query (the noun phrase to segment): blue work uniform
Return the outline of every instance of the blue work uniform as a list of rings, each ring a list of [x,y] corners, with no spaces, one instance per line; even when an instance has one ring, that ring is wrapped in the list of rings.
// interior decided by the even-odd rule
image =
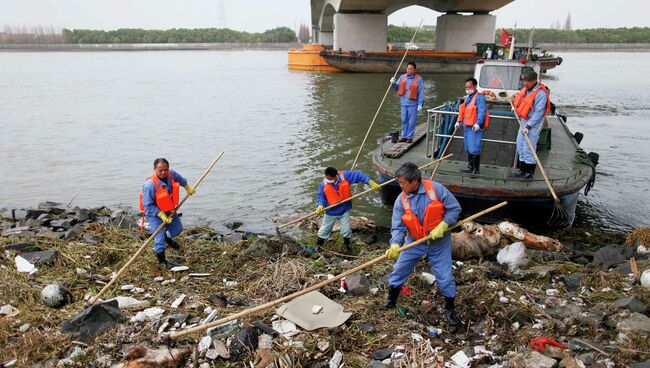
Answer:
[[[533,147],[536,149],[542,127],[546,109],[548,98],[547,94],[543,91],[539,91],[535,97],[533,105],[528,114],[528,120],[521,119],[522,126],[530,126],[528,137],[530,140]],[[535,158],[530,148],[523,135],[523,131],[520,129],[517,136],[517,151],[519,156],[519,160],[524,162],[527,164],[536,164]],[[532,90],[527,90],[524,97],[541,88],[539,83],[537,83]]]
[[[424,82],[422,77],[418,75],[418,86],[417,101],[412,100],[408,97],[411,84],[412,84],[415,79],[415,74],[408,76],[407,74],[403,74],[396,82],[393,86],[394,90],[397,91],[402,79],[406,78],[406,91],[404,95],[400,96],[400,100],[402,124],[402,138],[407,139],[413,139],[416,124],[417,112],[418,106],[423,106],[424,102]]]
[[[389,277],[388,282],[391,287],[398,288],[404,284],[414,269],[421,255],[427,255],[432,271],[437,280],[441,294],[445,297],[456,297],[456,286],[452,269],[451,234],[447,232],[442,238],[427,242],[408,249],[399,253],[399,256]],[[400,193],[393,207],[390,244],[396,244],[403,245],[406,237],[406,244],[416,241],[408,233],[406,226],[402,221],[404,210]],[[438,200],[443,203],[445,212],[442,220],[450,226],[456,223],[461,212],[461,206],[451,192],[446,189],[443,185],[434,181],[433,184]],[[423,224],[425,208],[431,202],[424,187],[421,183],[418,192],[406,194],[411,203],[411,209],[419,221]]]
[[[150,231],[154,231],[159,227],[162,221],[157,215],[160,211],[155,201],[155,188],[152,180],[148,178],[143,185],[142,190],[143,196],[142,201],[149,224]],[[164,229],[158,233],[154,239],[154,249],[155,253],[159,253],[164,252],[166,247],[165,236],[172,238],[176,236],[182,231],[183,227],[180,219],[178,215],[174,215],[171,223],[166,225]],[[175,181],[182,187],[187,186],[187,180],[180,174],[170,169],[169,172]],[[160,180],[162,187],[171,193],[169,179],[165,178],[164,180]]]
[[[318,236],[323,239],[327,239],[331,233],[333,227],[337,220],[339,220],[341,224],[341,235],[345,238],[351,237],[352,233],[350,225],[349,213],[352,208],[352,201],[348,201],[326,211],[321,227],[318,232]],[[343,174],[347,182],[351,185],[362,182],[367,185],[371,178],[363,172],[351,170],[344,170]],[[317,205],[321,205],[328,208],[331,204],[327,200],[324,190],[324,183],[321,179],[318,189]],[[338,177],[336,183],[333,184],[335,190],[339,190],[340,177]]]
[[[467,108],[474,97],[476,99],[475,104],[477,111],[477,123],[481,129],[475,133],[472,126],[466,126],[464,123],[464,119],[460,122],[464,127],[464,147],[466,152],[470,155],[480,155],[481,149],[481,141],[483,137],[486,113],[486,100],[484,95],[475,91],[473,95],[466,96],[464,104]]]

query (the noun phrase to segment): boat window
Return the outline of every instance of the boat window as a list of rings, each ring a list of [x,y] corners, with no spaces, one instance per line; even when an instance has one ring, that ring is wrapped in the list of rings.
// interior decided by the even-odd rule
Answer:
[[[493,65],[484,65],[481,69],[479,81],[479,85],[481,88],[502,89],[504,85],[507,90],[519,90],[523,88],[523,81],[521,75],[523,70],[530,69],[530,67],[505,66]]]

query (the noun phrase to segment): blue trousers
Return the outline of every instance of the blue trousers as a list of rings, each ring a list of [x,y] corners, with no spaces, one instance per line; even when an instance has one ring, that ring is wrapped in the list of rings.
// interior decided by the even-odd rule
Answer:
[[[536,161],[532,152],[525,138],[521,129],[520,129],[517,136],[517,151],[519,156],[519,160],[524,162],[528,164],[536,164]],[[540,136],[541,126],[530,130],[528,136],[533,146],[536,150],[538,140]]]
[[[471,126],[464,126],[464,147],[466,152],[471,155],[480,155],[481,149],[481,141],[483,137],[484,130],[480,129],[478,132],[474,132]]]
[[[333,216],[325,214],[323,218],[322,224],[318,232],[318,237],[324,239],[328,239],[334,226],[336,221],[340,221],[341,235],[345,238],[351,238],[352,232],[350,222],[350,211],[348,211],[339,216]]]
[[[158,233],[154,239],[154,252],[159,253],[164,252],[166,248],[165,235],[170,238],[177,236],[183,229],[183,227],[180,218],[175,214],[171,223],[166,225],[163,230]],[[159,217],[155,216],[147,216],[149,223],[149,227],[152,232],[156,230],[160,225],[162,221]]]
[[[401,252],[389,277],[388,282],[391,287],[401,287],[406,281],[414,269],[418,261],[422,255],[427,255],[432,272],[437,280],[440,292],[444,297],[456,297],[456,286],[452,268],[451,245],[451,236],[448,234],[441,239],[431,242],[431,245],[426,244],[421,244]]]
[[[416,124],[417,112],[417,105],[401,105],[402,130],[402,138],[409,139],[413,139]]]

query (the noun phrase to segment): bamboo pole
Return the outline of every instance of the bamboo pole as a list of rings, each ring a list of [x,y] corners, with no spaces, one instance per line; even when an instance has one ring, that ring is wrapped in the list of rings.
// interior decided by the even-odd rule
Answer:
[[[391,83],[386,90],[386,91],[377,110],[376,111],[369,127],[365,135],[360,147],[358,151],[351,167],[351,170],[353,170],[357,163],[358,159],[368,137],[370,132],[383,105],[389,92],[393,85],[393,83]],[[396,77],[409,51],[410,47],[407,47],[403,56],[394,74],[393,73],[393,78]],[[411,40],[409,46],[413,44],[415,38],[422,25],[424,19],[423,18],[414,33]]]
[[[344,272],[331,279],[323,281],[315,285],[289,295],[275,300],[237,313],[206,324],[201,325],[182,331],[175,332],[168,335],[168,339],[177,339],[212,327],[217,326],[254,313],[260,311],[270,308],[321,288],[329,284],[336,282],[345,277],[382,261],[387,258],[385,254],[380,256]],[[459,227],[466,223],[508,204],[505,201],[498,204],[473,215],[457,223],[453,226],[447,229],[447,232]],[[399,248],[398,253],[406,250],[430,240],[428,236]]]
[[[144,243],[140,247],[136,252],[129,260],[105,286],[101,289],[99,293],[92,298],[89,303],[90,305],[94,305],[99,299],[117,280],[128,268],[135,260],[153,240],[158,233],[167,225],[164,221],[160,225]],[[203,180],[212,169],[219,159],[220,159],[224,152],[222,150],[194,185],[194,188],[197,188]],[[172,212],[171,217],[175,214],[189,197],[187,193]]]
[[[397,180],[394,178],[390,180],[380,184],[377,188],[372,188],[359,193],[337,203],[329,206],[324,209],[326,211],[337,206],[341,204],[352,200],[368,193],[379,189],[384,186]],[[318,214],[319,213],[315,211],[308,214],[284,224],[277,227],[278,230],[296,223],[302,222],[303,221]],[[443,160],[448,158],[453,155],[451,154],[428,163],[417,168],[421,170],[435,163],[439,163]]]

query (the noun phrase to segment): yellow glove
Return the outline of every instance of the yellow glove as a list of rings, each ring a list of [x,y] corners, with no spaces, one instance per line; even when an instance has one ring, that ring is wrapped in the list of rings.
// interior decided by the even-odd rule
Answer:
[[[446,222],[442,221],[430,232],[430,236],[432,240],[435,240],[443,237],[445,233],[448,228],[448,224]]]
[[[374,190],[375,190],[379,188],[379,184],[377,184],[374,180],[370,180],[368,183],[369,186]]]
[[[188,184],[184,186],[184,190],[185,189],[187,194],[192,195],[196,193],[196,190],[189,184]]]
[[[398,250],[400,247],[400,245],[398,244],[392,244],[389,249],[385,252],[387,259],[391,260],[395,260],[398,258],[399,254]]]
[[[168,217],[165,213],[161,211],[156,215],[165,223],[170,224],[172,221],[172,216],[170,216]]]
[[[319,215],[321,215],[325,213],[325,207],[321,205],[319,205],[316,210],[316,213]]]

